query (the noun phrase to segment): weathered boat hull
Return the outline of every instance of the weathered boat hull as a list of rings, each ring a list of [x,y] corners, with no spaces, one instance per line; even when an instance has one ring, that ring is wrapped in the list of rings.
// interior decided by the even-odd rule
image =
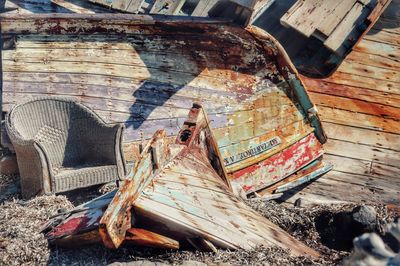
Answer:
[[[224,22],[190,18],[165,18],[116,14],[76,15],[4,15],[0,18],[3,38],[8,38],[10,45],[2,51],[3,71],[3,111],[7,112],[19,99],[44,95],[63,95],[84,103],[96,110],[109,123],[124,123],[126,127],[124,136],[126,159],[131,162],[139,158],[139,146],[158,129],[164,129],[168,136],[175,136],[193,101],[201,102],[209,116],[228,174],[249,193],[263,188],[284,178],[322,156],[322,145],[326,140],[316,110],[311,102],[297,73],[283,49],[271,36],[259,29],[251,26],[245,29]]]
[[[144,149],[132,172],[112,197],[104,196],[53,219],[45,229],[47,236],[58,243],[63,242],[67,243],[69,239],[85,238],[90,231],[99,232],[104,245],[110,248],[117,248],[126,241],[127,233],[133,230],[144,230],[163,240],[168,239],[168,248],[173,241],[190,243],[199,250],[216,251],[216,247],[228,249],[250,249],[260,246],[276,245],[290,250],[294,255],[318,256],[318,253],[290,236],[284,231],[250,208],[237,196],[233,194],[226,172],[222,164],[222,158],[205,113],[199,104],[194,104],[174,144],[167,144],[164,131],[157,131]],[[105,204],[105,198],[110,200],[109,204]],[[138,233],[137,238],[142,238]]]

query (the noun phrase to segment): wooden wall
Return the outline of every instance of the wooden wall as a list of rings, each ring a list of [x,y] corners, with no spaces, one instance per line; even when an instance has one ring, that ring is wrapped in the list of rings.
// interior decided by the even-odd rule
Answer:
[[[400,0],[394,0],[377,23],[345,60],[336,72],[328,78],[319,80],[303,77],[311,98],[318,107],[320,116],[329,139],[325,147],[326,152],[325,159],[334,162],[334,170],[293,196],[288,201],[292,201],[300,197],[306,202],[331,202],[336,201],[379,202],[400,205]]]

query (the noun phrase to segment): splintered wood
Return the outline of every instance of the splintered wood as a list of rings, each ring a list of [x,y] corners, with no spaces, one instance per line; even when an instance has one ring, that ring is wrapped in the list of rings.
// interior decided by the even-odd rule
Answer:
[[[155,247],[172,248],[179,248],[181,243],[189,243],[199,250],[214,251],[218,248],[231,249],[249,249],[262,245],[266,246],[277,245],[284,248],[289,248],[294,255],[307,255],[317,257],[318,253],[293,238],[249,207],[237,196],[232,192],[226,172],[223,168],[223,160],[219,152],[206,115],[200,105],[194,104],[174,144],[166,144],[163,131],[158,131],[145,147],[132,175],[125,180],[118,190],[109,193],[82,205],[69,212],[52,219],[44,229],[47,238],[61,245],[67,245],[71,242],[84,244],[102,241],[106,247],[118,248],[123,242]]]

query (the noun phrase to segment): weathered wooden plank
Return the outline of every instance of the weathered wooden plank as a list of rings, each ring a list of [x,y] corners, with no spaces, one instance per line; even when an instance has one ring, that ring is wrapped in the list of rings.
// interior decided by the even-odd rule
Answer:
[[[220,51],[203,51],[203,57],[197,62],[192,62],[192,53],[180,53],[176,50],[172,50],[170,46],[169,51],[143,50],[138,47],[129,49],[92,49],[89,44],[86,49],[82,48],[77,49],[75,48],[68,49],[46,48],[41,49],[35,48],[22,48],[20,47],[16,50],[7,50],[2,53],[4,60],[8,60],[28,62],[72,61],[89,62],[96,62],[114,64],[128,65],[132,64],[137,65],[145,65],[150,68],[159,66],[172,67],[178,68],[183,71],[192,72],[206,67],[223,68],[226,63],[221,57]],[[237,64],[243,67],[242,72],[248,71],[252,71],[245,66],[239,57],[235,57]],[[178,54],[180,55],[180,60],[175,59]],[[229,62],[234,63],[233,57]]]
[[[127,230],[126,238],[123,240],[129,244],[131,244],[141,246],[153,247],[156,248],[179,249],[179,242],[175,240],[165,236],[160,235],[150,231],[143,229],[135,228],[131,228]]]
[[[330,174],[330,179],[334,181],[342,182],[351,185],[359,186],[369,190],[374,194],[378,192],[380,194],[387,194],[383,196],[386,200],[390,200],[393,202],[389,202],[392,204],[400,200],[400,192],[399,187],[400,189],[399,183],[393,182],[393,178],[380,178],[376,177],[372,178],[367,176],[359,175],[347,174],[334,171]]]
[[[244,190],[249,193],[259,190],[279,181],[318,158],[324,153],[319,143],[314,140],[316,140],[314,134],[310,133],[297,142],[282,151],[271,156],[263,161],[245,168],[242,166],[237,169],[232,166],[232,171],[235,171],[232,176],[232,182],[240,183]],[[299,154],[302,149],[307,151],[299,157],[295,154]]]
[[[329,153],[341,156],[346,157],[364,160],[373,161],[383,164],[394,166],[398,166],[400,163],[400,152],[376,147],[349,142],[332,139],[326,143],[325,148],[327,153]]]
[[[349,125],[355,127],[359,127],[378,131],[382,131],[395,134],[399,134],[400,122],[390,119],[383,118],[376,116],[364,114],[361,114],[349,111],[332,108],[328,107],[320,106],[319,109],[319,113],[322,121],[334,123],[344,125]]]
[[[264,131],[253,135],[249,138],[242,137],[235,141],[232,141],[230,134],[230,130],[236,130],[239,132],[242,128],[247,126],[251,128],[255,127],[252,125],[243,124],[241,127],[231,126],[227,126],[225,131],[225,128],[217,128],[213,126],[214,130],[214,134],[218,140],[220,149],[222,154],[226,157],[225,150],[246,150],[246,147],[257,146],[256,142],[257,143],[262,143],[269,139],[273,138],[274,136],[279,135],[283,143],[289,142],[297,138],[309,129],[308,125],[307,126],[303,119],[296,121],[292,122],[291,120],[287,120],[281,123],[274,127],[266,127]]]
[[[352,174],[365,175],[372,175],[370,171],[372,162],[367,160],[363,160],[345,157],[339,155],[335,155],[328,152],[326,152],[323,157],[324,162],[329,162],[333,164],[333,168],[335,171]]]
[[[400,169],[399,167],[385,165],[369,161],[350,158],[334,155],[329,154],[325,154],[323,160],[334,164],[334,170],[337,172],[341,172],[355,176],[358,176],[354,179],[360,179],[366,181],[367,183],[371,181],[370,184],[374,184],[382,189],[387,187],[391,188],[395,188],[398,184],[394,184],[396,179],[399,177]],[[349,181],[349,184],[359,182],[356,180],[352,181]],[[336,179],[338,177],[333,177]]]
[[[80,5],[75,4],[75,3],[63,0],[52,0],[51,2],[57,5],[67,9],[74,13],[89,14],[94,14],[95,12],[94,10],[87,8],[83,7]]]
[[[361,88],[352,86],[344,85],[328,82],[321,80],[307,79],[303,79],[307,87],[308,91],[313,92],[330,95],[337,97],[345,97],[349,99],[358,99],[363,101],[385,105],[393,107],[400,107],[400,95],[396,94],[383,92],[370,89]],[[311,98],[318,97],[318,93],[310,96]]]
[[[150,14],[154,14],[173,15],[177,15],[186,1],[187,0],[155,0],[155,2],[153,6],[150,11]]]
[[[199,34],[186,35],[185,33],[167,34],[156,36],[146,32],[142,34],[131,34],[118,37],[118,36],[98,34],[93,36],[83,35],[37,35],[33,34],[24,36],[19,36],[16,45],[17,48],[31,48],[54,49],[95,49],[118,50],[133,50],[133,48],[138,51],[149,51],[167,53],[185,47],[194,45],[204,51],[221,51],[226,47],[230,47],[235,44],[240,45],[239,40],[231,38],[229,42],[225,39],[211,34],[206,40]],[[236,49],[235,52],[242,53],[241,49]]]
[[[141,7],[144,2],[144,0],[115,0],[111,1],[103,0],[88,0],[91,2],[98,4],[103,5],[109,8],[124,11],[133,13],[137,13],[139,12]]]
[[[367,77],[372,77],[377,80],[388,81],[399,84],[400,82],[400,74],[399,72],[395,70],[387,69],[382,68],[373,66],[361,64],[357,62],[352,62],[344,61],[338,70],[341,72],[348,73],[354,76]]]
[[[350,125],[342,125],[326,122],[323,123],[323,124],[329,138],[362,144],[368,145],[380,148],[391,149],[391,150],[400,151],[400,134],[394,134],[372,130],[365,129],[357,127],[353,127]]]
[[[149,141],[141,154],[141,157],[135,165],[134,169],[124,181],[122,185],[118,190],[113,199],[104,213],[99,223],[99,232],[105,246],[109,248],[117,248],[121,245],[125,238],[125,234],[128,229],[132,227],[131,209],[136,200],[138,199],[146,187],[153,181],[154,173],[157,169],[162,169],[167,160],[160,162],[156,159],[155,153],[169,157],[165,154],[168,150],[165,141],[165,131],[157,131],[151,140]]]
[[[348,13],[355,3],[357,1],[339,0],[337,1],[322,1],[327,3],[326,4],[330,6],[330,8],[325,10],[325,11],[329,11],[322,14],[319,12],[322,19],[319,23],[317,27],[317,28],[320,32],[326,36],[330,36],[334,30],[344,18]]]
[[[192,13],[191,15],[194,16],[207,16],[209,11],[218,1],[219,0],[203,0],[199,1],[196,7]]]
[[[400,58],[400,51],[397,46],[392,45],[384,43],[373,41],[367,39],[363,39],[358,45],[354,47],[354,50],[357,51],[365,53],[379,55],[383,56],[387,58],[393,58],[397,59]]]
[[[305,129],[294,133],[290,136],[282,136],[279,131],[275,132],[274,131],[270,132],[266,131],[263,135],[259,136],[250,135],[242,138],[238,138],[231,142],[231,144],[221,148],[221,153],[224,158],[226,164],[227,172],[232,172],[244,167],[242,165],[253,164],[259,162],[291,146],[303,138],[308,134],[310,134],[311,128],[307,128]],[[249,151],[255,150],[252,156],[245,157],[241,156]],[[259,144],[264,145],[266,148],[261,148]],[[225,144],[225,142],[218,140],[220,146],[221,142]],[[255,149],[259,148],[259,152]],[[244,159],[237,159],[240,157]]]
[[[168,87],[147,86],[143,86],[136,89],[123,91],[123,90],[110,88],[106,86],[75,86],[77,85],[64,86],[58,83],[52,84],[36,84],[32,85],[27,82],[22,83],[14,82],[4,82],[5,88],[3,94],[6,102],[17,102],[22,96],[35,97],[54,94],[68,96],[84,100],[91,97],[96,101],[102,103],[95,108],[103,110],[109,110],[117,112],[114,117],[116,122],[122,122],[131,117],[130,114],[134,114],[133,118],[139,118],[155,109],[165,116],[171,116],[175,111],[178,118],[183,114],[183,109],[190,108],[192,102],[202,100],[210,114],[218,113],[228,115],[232,114],[230,122],[238,125],[252,121],[256,123],[260,122],[257,128],[257,132],[265,127],[264,122],[276,117],[277,121],[271,120],[271,127],[278,127],[281,119],[303,119],[302,115],[299,111],[297,106],[287,98],[283,97],[284,93],[277,90],[276,92],[262,94],[258,98],[252,99],[239,103],[239,97],[235,95],[227,100],[221,94],[219,97],[214,93],[210,95],[204,95],[207,91],[198,90],[204,93],[193,93],[193,89],[185,87],[178,91],[168,90]],[[261,106],[255,106],[261,97],[261,100],[266,99]],[[230,107],[226,106],[227,102],[233,105]],[[216,99],[222,102],[215,103]],[[155,91],[157,91],[157,95],[153,96]],[[106,101],[106,105],[102,104]]]
[[[199,25],[207,24],[208,30],[214,29],[218,31],[222,27],[227,27],[228,22],[220,19],[214,19],[182,16],[182,17],[163,18],[161,17],[156,18],[147,15],[117,14],[69,14],[57,13],[55,14],[39,14],[31,15],[27,14],[22,17],[16,14],[1,14],[2,34],[64,34],[68,35],[83,34],[90,34],[94,32],[113,35],[124,34],[149,34],[172,35],[171,28],[179,29],[181,34],[193,35],[193,32],[204,33],[204,31],[199,30]],[[156,21],[166,26],[170,26],[169,30],[154,27]],[[242,35],[240,30],[234,29],[232,31],[238,33],[238,37]],[[33,24],[40,25],[40,27],[32,27]],[[176,24],[183,23],[180,25]]]
[[[339,68],[334,74],[326,79],[328,81],[334,83],[353,86],[385,92],[397,94],[400,94],[400,88],[397,83],[386,80],[382,80],[374,78],[373,76],[369,75],[360,76],[348,73],[342,72]]]
[[[87,74],[57,73],[3,72],[4,87],[2,88],[6,92],[13,92],[13,86],[20,92],[56,92],[58,87],[67,93],[75,91],[80,92],[80,89],[93,96],[109,98],[111,94],[115,100],[133,100],[133,94],[136,89],[146,87],[150,92],[155,89],[163,94],[173,95],[192,98],[203,98],[205,101],[210,100],[220,104],[222,100],[230,104],[237,103],[237,99],[241,99],[246,95],[239,92],[229,91],[219,91],[220,88],[210,89],[186,85],[182,89],[178,89],[173,85],[147,82],[144,84],[133,79],[107,76],[103,76]],[[290,104],[292,102],[285,95],[284,91],[277,90],[268,94],[270,101],[264,101],[269,106]],[[96,94],[96,91],[105,92],[109,92],[105,95]]]
[[[113,13],[113,11],[109,9],[94,5],[87,1],[76,0],[72,1],[64,0],[43,0],[39,1],[19,0],[14,1],[6,0],[4,6],[4,10],[6,10],[8,14],[12,14],[12,13],[20,15],[27,14],[50,13],[72,13],[83,14],[106,13]]]
[[[4,60],[3,70],[17,72],[31,72],[42,73],[55,72],[66,73],[71,72],[76,73],[101,75],[134,79],[138,81],[151,81],[169,84],[175,84],[179,86],[188,85],[195,87],[200,87],[208,89],[214,89],[219,88],[223,90],[231,89],[240,86],[243,92],[246,90],[253,90],[252,86],[255,82],[256,77],[248,75],[235,75],[237,78],[234,83],[230,78],[234,71],[225,71],[216,69],[204,70],[199,76],[192,73],[179,72],[173,69],[163,70],[163,68],[150,70],[144,66],[124,65],[113,65],[101,63],[90,63],[82,64],[79,62],[67,62],[31,63],[15,62]],[[249,84],[249,79],[252,80]]]
[[[386,31],[379,30],[375,30],[371,29],[370,34],[365,36],[365,39],[368,40],[374,41],[387,44],[396,46],[400,46],[400,41],[399,39],[400,35],[398,34]]]
[[[253,6],[253,11],[249,20],[249,24],[254,24],[254,23],[275,1],[276,0],[255,0]]]
[[[352,53],[350,53],[346,59],[347,62],[357,63],[370,66],[388,69],[389,70],[396,70],[400,68],[400,57],[398,58],[391,56],[386,57],[381,55],[376,55],[363,53],[356,51],[352,51]]]
[[[381,176],[379,177],[385,176],[393,178],[394,182],[392,182],[392,184],[394,183],[398,184],[399,183],[395,181],[400,177],[400,170],[399,166],[389,166],[387,165],[374,162],[372,162],[371,171],[371,173],[375,176]]]
[[[351,99],[343,97],[334,96],[320,93],[315,93],[311,92],[310,95],[314,101],[318,106],[322,106],[354,112],[362,114],[367,114],[396,120],[400,120],[400,115],[399,108],[370,102],[365,101],[356,99]]]
[[[321,14],[320,13],[321,7],[324,7],[324,1],[310,0],[303,0],[301,1],[297,1],[280,19],[281,23],[287,27],[291,27],[301,33],[307,37],[310,37],[317,27],[321,18]]]
[[[351,180],[357,180],[359,175],[354,175],[333,171],[329,172],[329,173],[313,182],[308,186],[299,192],[297,188],[292,191],[289,191],[287,197],[294,196],[287,201],[294,202],[299,196],[302,200],[302,204],[307,205],[307,204],[324,203],[330,204],[331,203],[348,202],[372,204],[399,204],[399,198],[398,191],[390,190],[386,191],[377,189],[373,186],[369,186],[365,184],[355,184],[348,181]]]
[[[356,27],[360,22],[360,18],[364,11],[362,10],[366,7],[356,1],[354,5],[351,9],[340,23],[330,35],[324,43],[328,48],[335,52],[339,50],[339,48],[343,46],[343,44],[347,39],[350,34]]]

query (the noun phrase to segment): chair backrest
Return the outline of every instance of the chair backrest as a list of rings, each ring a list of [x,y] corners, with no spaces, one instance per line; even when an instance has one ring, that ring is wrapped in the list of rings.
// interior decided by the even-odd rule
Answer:
[[[64,167],[72,167],[82,163],[80,157],[82,146],[79,142],[83,139],[78,136],[83,125],[95,115],[91,110],[84,106],[71,100],[56,98],[38,98],[15,106],[10,112],[9,119],[15,131],[24,139],[34,139],[39,142],[44,149],[53,168]]]

